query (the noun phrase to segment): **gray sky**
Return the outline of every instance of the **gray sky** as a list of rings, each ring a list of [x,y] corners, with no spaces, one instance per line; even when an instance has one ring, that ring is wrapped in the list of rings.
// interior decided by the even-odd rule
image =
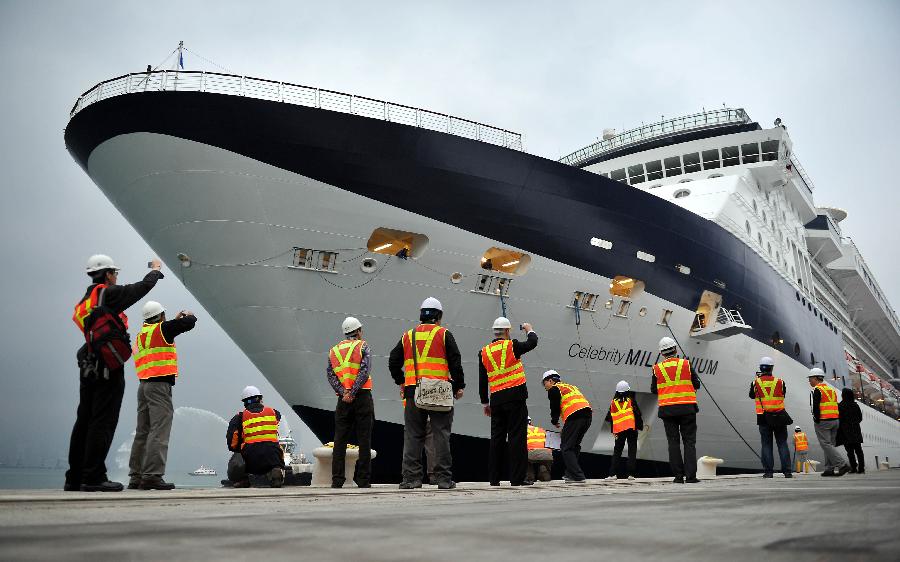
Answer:
[[[86,284],[83,261],[94,252],[110,253],[122,266],[122,282],[142,277],[151,251],[64,150],[63,130],[76,97],[96,82],[159,63],[182,39],[190,49],[235,72],[349,92],[453,114],[525,133],[527,151],[554,159],[593,141],[605,127],[627,128],[660,119],[720,106],[743,107],[765,127],[780,116],[788,127],[799,158],[816,183],[815,202],[849,210],[843,231],[853,237],[895,308],[900,302],[900,261],[896,259],[898,197],[892,170],[898,154],[900,72],[900,2],[759,2],[742,5],[718,2],[547,3],[543,2],[352,3],[266,2],[41,2],[0,0],[0,112],[0,168],[3,180],[1,259],[7,273],[0,282],[8,313],[0,331],[2,396],[0,406],[0,461],[12,461],[20,451],[30,463],[65,455],[77,400],[77,374],[73,357],[80,338],[69,317]],[[191,308],[201,317],[196,331],[178,339],[183,374],[175,390],[175,405],[207,409],[227,418],[237,410],[240,388],[253,383],[274,397],[271,387],[171,273],[151,295],[173,309]],[[129,380],[115,447],[133,430],[136,380]],[[187,69],[217,69],[188,53],[185,58]],[[306,429],[296,432],[307,449],[314,441]],[[288,419],[297,430],[301,424],[293,414]]]

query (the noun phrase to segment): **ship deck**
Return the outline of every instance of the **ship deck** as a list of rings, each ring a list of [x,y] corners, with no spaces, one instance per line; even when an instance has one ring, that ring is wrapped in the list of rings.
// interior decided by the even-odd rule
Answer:
[[[585,484],[541,483],[530,488],[490,487],[485,483],[463,483],[454,491],[440,491],[426,485],[422,490],[400,491],[393,485],[375,485],[371,490],[318,488],[177,490],[169,492],[127,491],[115,494],[50,491],[0,491],[0,560],[86,559],[97,560],[137,560],[260,559],[271,555],[318,560],[438,560],[495,558],[506,555],[522,560],[612,559],[626,555],[629,559],[706,560],[896,560],[900,539],[894,527],[900,512],[900,469],[836,478],[822,478],[815,474],[765,480],[756,475],[727,476],[693,485],[673,485],[669,479],[639,479],[631,483],[592,480]]]

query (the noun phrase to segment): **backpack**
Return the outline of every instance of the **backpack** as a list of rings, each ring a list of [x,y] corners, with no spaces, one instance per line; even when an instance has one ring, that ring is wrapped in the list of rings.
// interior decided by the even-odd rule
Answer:
[[[91,311],[85,320],[84,327],[86,363],[94,363],[111,371],[123,368],[132,354],[130,339],[126,326],[117,313],[104,305],[105,287],[100,293],[97,304]]]

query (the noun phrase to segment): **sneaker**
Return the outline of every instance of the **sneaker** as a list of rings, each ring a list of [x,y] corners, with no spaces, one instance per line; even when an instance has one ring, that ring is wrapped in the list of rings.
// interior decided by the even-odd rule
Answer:
[[[447,481],[438,483],[438,489],[446,490],[447,489],[455,489],[457,485],[456,482],[451,480],[452,481]]]
[[[627,478],[627,480],[631,481],[635,481],[636,480],[635,476],[631,475],[630,474]]]
[[[567,477],[563,479],[565,483],[580,484],[585,483],[587,479],[583,478],[580,479]]]
[[[785,473],[784,472],[784,477],[787,478],[793,478],[793,474],[789,472]]]
[[[156,478],[146,479],[141,481],[139,487],[142,490],[171,490],[175,488],[175,484],[166,482],[160,477]]]
[[[232,487],[235,488],[250,488],[251,485],[249,479],[245,479],[245,480],[234,482],[232,483]]]
[[[683,484],[684,482],[684,478],[681,476],[677,476],[673,479],[673,483],[679,484]]]
[[[399,489],[416,489],[422,487],[422,482],[420,481],[409,482],[409,481],[400,482]]]
[[[695,477],[685,478],[685,483],[698,483],[701,481]]]
[[[764,473],[763,476],[763,478],[773,478],[773,474],[771,473]]]
[[[604,479],[606,481],[614,481],[618,478],[612,474]]]
[[[843,465],[838,471],[835,475],[839,477],[842,476],[848,472],[850,471],[850,467],[847,465]]]
[[[80,487],[80,491],[89,492],[119,492],[123,491],[124,487],[121,483],[108,481],[95,484],[82,484]]]
[[[284,480],[284,470],[280,467],[273,467],[267,475],[271,488],[281,488],[283,484]]]

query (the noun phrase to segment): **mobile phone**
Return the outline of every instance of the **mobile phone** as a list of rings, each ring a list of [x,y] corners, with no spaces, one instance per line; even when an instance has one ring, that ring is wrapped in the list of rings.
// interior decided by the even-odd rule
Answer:
[[[151,261],[152,262],[147,262],[147,267],[152,269],[153,267],[153,262]]]

